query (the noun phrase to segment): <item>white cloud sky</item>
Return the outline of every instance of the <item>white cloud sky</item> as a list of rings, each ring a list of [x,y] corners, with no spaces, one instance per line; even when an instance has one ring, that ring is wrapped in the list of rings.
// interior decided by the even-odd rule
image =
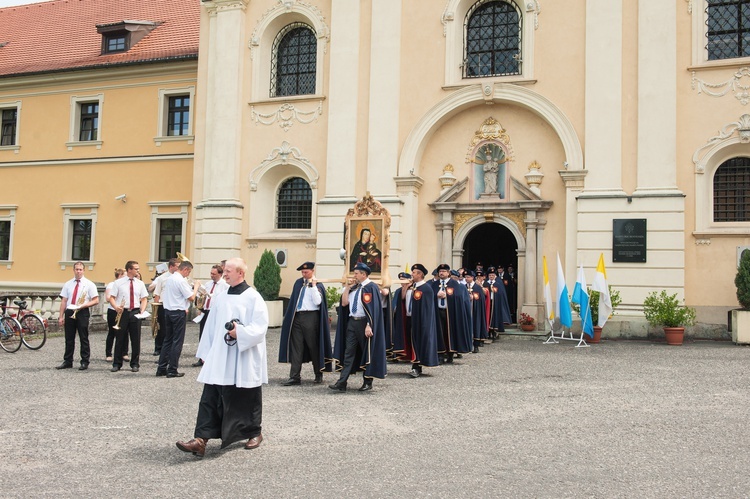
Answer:
[[[39,3],[43,1],[50,1],[48,0],[0,0],[0,8],[12,6],[28,4],[33,3]]]

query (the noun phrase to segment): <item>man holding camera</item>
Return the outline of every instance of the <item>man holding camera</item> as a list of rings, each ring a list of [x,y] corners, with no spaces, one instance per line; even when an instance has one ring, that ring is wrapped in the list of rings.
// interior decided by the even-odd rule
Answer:
[[[265,338],[268,326],[268,310],[260,294],[245,282],[247,266],[242,258],[232,258],[226,262],[223,276],[230,288],[213,297],[212,306],[196,356],[205,361],[197,380],[205,384],[199,405],[193,440],[176,442],[179,450],[203,457],[208,439],[221,438],[223,448],[247,437],[245,449],[256,449],[263,440],[261,431],[262,409],[262,384],[268,384],[266,348]]]

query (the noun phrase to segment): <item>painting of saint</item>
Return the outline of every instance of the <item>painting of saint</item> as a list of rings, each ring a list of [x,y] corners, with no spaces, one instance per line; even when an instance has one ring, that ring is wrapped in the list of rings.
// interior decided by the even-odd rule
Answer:
[[[353,223],[354,235],[358,235],[358,239],[353,243],[349,261],[349,270],[353,271],[356,264],[361,263],[368,265],[373,273],[380,273],[382,266],[382,253],[378,246],[378,235],[375,225],[381,221],[369,221],[367,222]]]

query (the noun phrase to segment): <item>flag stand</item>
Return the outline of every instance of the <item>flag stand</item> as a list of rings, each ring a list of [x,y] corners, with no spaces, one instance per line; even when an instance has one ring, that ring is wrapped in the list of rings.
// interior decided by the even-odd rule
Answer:
[[[549,336],[543,344],[556,344],[560,342],[557,340],[568,341],[578,341],[576,348],[586,348],[590,347],[584,338],[585,333],[582,330],[580,338],[574,337],[572,332],[568,329],[567,333],[570,337],[566,337],[566,333],[565,329],[561,327],[560,332],[560,336],[555,335],[554,329],[551,330]]]

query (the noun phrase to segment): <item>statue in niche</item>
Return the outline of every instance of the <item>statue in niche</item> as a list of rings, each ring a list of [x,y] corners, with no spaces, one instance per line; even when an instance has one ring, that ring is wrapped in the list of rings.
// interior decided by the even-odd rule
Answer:
[[[475,199],[478,199],[483,196],[490,196],[499,195],[500,199],[505,199],[505,151],[496,144],[488,143],[479,148],[474,159],[475,167],[474,187]]]

